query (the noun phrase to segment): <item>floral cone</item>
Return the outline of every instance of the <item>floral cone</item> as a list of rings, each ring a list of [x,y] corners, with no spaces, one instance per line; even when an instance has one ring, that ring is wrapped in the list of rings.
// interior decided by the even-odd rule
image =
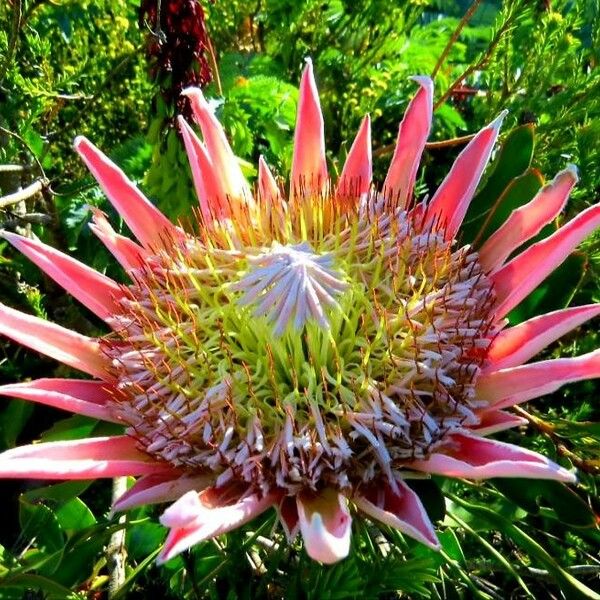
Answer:
[[[2,306],[0,331],[9,337],[89,375],[94,379],[45,379],[0,387],[1,393],[124,425],[124,435],[22,446],[0,454],[0,476],[53,479],[135,476],[138,480],[114,505],[115,511],[152,503],[172,502],[160,519],[170,530],[159,560],[163,562],[201,541],[236,528],[273,506],[290,541],[300,532],[310,557],[329,564],[349,553],[352,516],[361,514],[385,523],[431,547],[440,546],[420,499],[405,480],[433,473],[457,478],[526,477],[572,482],[575,475],[540,454],[484,437],[523,423],[509,408],[555,390],[566,383],[600,376],[600,351],[578,357],[528,363],[544,347],[600,313],[600,305],[586,305],[550,313],[509,328],[505,316],[560,264],[576,246],[600,224],[600,205],[587,209],[550,236],[519,252],[519,248],[560,213],[578,176],[572,166],[561,172],[530,202],[517,210],[477,251],[456,241],[462,222],[496,142],[503,114],[477,134],[460,155],[431,200],[418,202],[412,197],[417,169],[431,127],[433,84],[427,77],[414,78],[419,87],[400,126],[396,150],[381,192],[371,182],[370,118],[364,119],[337,183],[329,180],[324,145],[324,124],[310,61],[302,76],[290,190],[287,198],[261,157],[256,196],[244,178],[223,131],[198,88],[185,90],[203,139],[181,118],[180,125],[199,200],[195,232],[187,232],[167,220],[104,154],[82,137],[74,146],[138,241],[116,234],[102,213],[95,210],[91,228],[132,278],[123,286],[41,243],[4,231],[3,236],[105,322],[112,332],[96,340]]]

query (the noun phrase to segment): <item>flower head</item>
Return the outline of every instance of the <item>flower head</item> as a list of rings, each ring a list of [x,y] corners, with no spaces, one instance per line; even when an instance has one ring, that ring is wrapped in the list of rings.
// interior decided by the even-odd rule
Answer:
[[[0,332],[94,377],[86,380],[45,379],[0,387],[1,394],[32,400],[124,425],[123,436],[39,444],[12,449],[0,456],[0,475],[5,477],[76,478],[137,476],[136,484],[114,503],[116,511],[148,503],[173,502],[160,519],[170,531],[159,560],[167,560],[198,542],[231,530],[273,506],[289,539],[301,532],[309,556],[329,564],[349,553],[352,516],[362,514],[392,526],[431,547],[438,548],[435,531],[416,492],[406,483],[410,478],[431,474],[478,479],[493,477],[534,477],[573,482],[574,474],[538,454],[485,436],[523,423],[506,408],[553,391],[568,382],[600,376],[600,351],[579,357],[528,363],[541,349],[600,312],[599,304],[565,309],[507,328],[506,314],[523,299],[600,223],[600,206],[590,207],[552,235],[519,252],[519,248],[560,213],[577,178],[573,168],[567,168],[505,222],[477,251],[458,242],[460,226],[496,142],[503,114],[470,141],[430,201],[416,201],[413,191],[418,165],[431,127],[433,83],[426,77],[415,77],[419,87],[400,126],[396,150],[381,191],[371,181],[370,120],[364,119],[337,183],[329,180],[325,156],[324,125],[310,62],[302,77],[290,190],[287,197],[261,158],[256,196],[244,178],[221,127],[198,88],[186,89],[202,139],[183,118],[180,125],[199,199],[197,226],[187,232],[167,220],[114,165],[86,139],[77,138],[75,147],[138,241],[117,235],[101,212],[95,210],[91,228],[128,272],[132,282],[123,286],[41,243],[6,232],[2,235],[104,321],[111,332],[95,340],[2,306]]]

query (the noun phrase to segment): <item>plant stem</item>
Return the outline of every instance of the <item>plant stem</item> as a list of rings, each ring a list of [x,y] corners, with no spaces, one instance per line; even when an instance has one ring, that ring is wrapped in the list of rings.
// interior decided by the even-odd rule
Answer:
[[[458,86],[470,75],[474,72],[483,68],[490,58],[506,31],[511,27],[513,22],[516,17],[516,12],[509,16],[496,33],[490,43],[486,51],[478,61],[468,66],[466,70],[457,78],[454,81],[446,91],[434,104],[434,111],[442,105],[452,94],[457,86]]]
[[[212,73],[219,96],[223,96],[223,91],[220,77],[216,55],[214,48],[209,36],[207,35],[207,40],[208,50],[210,58],[211,64],[211,69]]]
[[[471,19],[482,0],[473,0],[472,4],[461,19],[453,33],[438,60],[431,74],[431,79],[434,79],[439,70],[447,57],[451,49],[457,40],[462,30]]]
[[[6,164],[4,165],[0,165],[0,173],[22,173],[25,169],[25,167],[21,165],[10,164]]]
[[[43,189],[49,185],[48,180],[38,179],[25,188],[16,192],[0,197],[0,209],[3,209],[35,196],[43,191]]]
[[[549,423],[529,413],[520,407],[514,405],[513,411],[520,416],[524,417],[534,428],[548,437],[554,445],[558,454],[563,457],[567,458],[580,470],[593,475],[600,475],[600,469],[597,465],[580,457],[567,447],[556,433],[554,427]]]
[[[108,592],[109,599],[115,596],[126,579],[126,572],[125,568],[126,560],[125,537],[125,529],[123,528],[114,532],[111,537],[106,552],[106,556],[109,573]],[[127,477],[118,477],[113,479],[112,494],[112,498],[113,504],[127,489]],[[122,515],[117,522],[124,523],[126,519],[126,515]]]
[[[436,142],[430,142],[426,143],[425,148],[428,150],[437,150],[468,143],[477,134],[471,134],[462,136]],[[376,149],[372,152],[374,157],[379,157],[392,153],[396,146],[396,142]]]

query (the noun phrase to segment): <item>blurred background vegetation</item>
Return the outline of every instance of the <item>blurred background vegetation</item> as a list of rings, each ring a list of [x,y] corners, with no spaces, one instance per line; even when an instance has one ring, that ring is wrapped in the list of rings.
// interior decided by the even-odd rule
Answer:
[[[565,218],[598,201],[600,176],[600,6],[597,0],[300,0],[161,0],[5,0],[0,7],[0,226],[33,234],[118,279],[121,275],[86,227],[91,204],[117,218],[70,148],[75,135],[84,134],[114,158],[169,216],[189,220],[194,200],[186,159],[172,119],[186,109],[178,94],[189,83],[203,84],[251,180],[261,153],[283,178],[289,172],[299,77],[306,56],[313,59],[325,117],[328,153],[332,173],[341,165],[363,114],[372,114],[376,179],[382,182],[403,112],[415,88],[410,75],[431,74],[436,86],[434,127],[416,192],[423,196],[435,189],[470,134],[509,108],[498,153],[468,215],[464,241],[474,241],[532,195],[567,162],[579,166],[581,180],[568,206]],[[127,580],[115,598],[392,598],[398,596],[433,598],[600,598],[599,519],[600,426],[598,422],[598,384],[590,382],[565,387],[528,408],[529,429],[503,434],[580,470],[580,484],[569,488],[557,483],[503,480],[477,485],[439,479],[420,483],[417,489],[439,526],[443,552],[436,554],[390,530],[358,522],[351,558],[333,567],[318,567],[297,550],[286,549],[269,515],[234,534],[201,545],[158,570],[152,563],[166,532],[157,524],[155,508],[132,511],[123,524],[109,518],[110,482],[58,484],[40,489],[39,482],[0,482],[4,526],[0,538],[0,598],[103,598],[109,582],[104,550],[115,530],[126,527]],[[89,334],[101,332],[101,325],[33,267],[0,242],[0,301]],[[509,317],[514,323],[547,310],[600,300],[600,236],[595,235]],[[104,433],[97,422],[15,400],[3,400],[0,410],[0,450],[34,439],[64,439]],[[54,363],[0,339],[0,381],[5,382],[68,372]],[[600,346],[600,337],[593,325],[548,350],[548,355],[577,355]]]

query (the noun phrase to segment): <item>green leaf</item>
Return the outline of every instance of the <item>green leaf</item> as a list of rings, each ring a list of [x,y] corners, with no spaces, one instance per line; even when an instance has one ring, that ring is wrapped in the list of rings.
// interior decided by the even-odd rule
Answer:
[[[600,444],[600,421],[593,422],[591,421],[575,421],[564,419],[557,419],[552,423],[555,428],[555,432],[562,437],[569,438],[573,438],[575,437],[580,441],[585,438],[589,438],[589,442]]]
[[[517,526],[495,511],[483,506],[472,504],[454,495],[451,499],[469,512],[486,520],[497,530],[501,532],[528,553],[530,557],[544,566],[557,582],[565,596],[573,599],[600,600],[600,595],[578,580],[562,568],[550,554],[536,541]]]
[[[134,524],[128,529],[126,538],[127,542],[128,554],[134,561],[141,560],[150,554],[163,543],[165,536],[165,528],[157,523],[151,522],[143,522]]]
[[[455,532],[450,529],[445,529],[447,530],[438,533],[438,538],[444,550],[449,557],[461,564],[465,566],[465,557]]]
[[[96,524],[96,519],[91,511],[81,499],[77,498],[73,498],[65,503],[56,510],[55,514],[62,529],[66,532],[74,531],[86,528]]]
[[[484,536],[482,536],[452,512],[453,513],[449,513],[450,518],[460,525],[462,529],[472,536],[478,543],[512,575],[519,584],[525,593],[529,598],[535,598],[523,580],[510,561],[490,543],[487,540]]]
[[[0,581],[0,598],[7,600],[11,598],[19,599],[38,596],[29,596],[28,591],[33,590],[45,592],[43,598],[46,600],[64,600],[71,597],[74,600],[79,597],[69,589],[50,579],[41,575],[29,574],[19,574],[21,575],[10,576]]]
[[[0,420],[0,434],[4,448],[11,448],[15,446],[17,439],[31,415],[34,409],[32,403],[22,400],[13,399],[9,401],[7,406],[2,412]]]
[[[113,595],[113,600],[119,600],[126,597],[125,595],[138,577],[150,566],[152,562],[159,553],[162,547],[158,547],[152,552],[129,573],[126,579],[116,592]]]
[[[47,556],[62,552],[64,544],[64,536],[58,520],[54,512],[43,504],[33,504],[20,497],[19,520],[22,530],[21,534],[25,540],[35,542],[34,548],[25,554],[26,561],[32,558],[37,561],[38,555]],[[43,573],[48,575],[54,573],[60,562],[60,554],[57,554],[54,559],[44,564]]]
[[[486,196],[492,196],[505,188],[512,179],[524,173],[530,166],[533,156],[535,143],[534,138],[535,131],[532,124],[525,124],[514,128],[508,133],[494,162],[494,169],[486,181],[484,186],[473,200],[478,201]]]
[[[78,496],[82,493],[91,485],[92,481],[69,481],[30,490],[22,494],[22,498],[31,503],[39,502],[41,500],[51,500],[60,503],[66,502]]]
[[[460,505],[456,505],[451,498],[455,497],[450,493],[446,491],[448,508],[448,515],[443,524],[451,527],[455,526],[452,520],[456,520],[456,516],[469,525],[474,531],[481,532],[489,531],[493,528],[489,520],[482,518],[476,514],[465,509]],[[494,498],[489,500],[488,505],[493,511],[511,522],[517,521],[527,515],[526,511],[521,508],[508,498],[499,494]]]
[[[77,584],[90,578],[94,571],[95,562],[104,557],[104,549],[110,538],[110,534],[102,532],[101,534],[92,535],[84,537],[76,543],[72,545],[68,545],[62,557],[60,567],[53,576],[56,581],[66,586],[73,587]]]
[[[525,125],[514,128],[507,136],[493,164],[493,170],[483,186],[473,199],[469,207],[463,228],[463,233],[465,241],[472,241],[487,219],[490,211],[497,204],[513,180],[523,175],[528,171],[534,171],[530,168],[534,146],[534,128],[530,125]],[[497,224],[497,218],[485,229],[488,231]]]
[[[479,246],[495,231],[503,224],[513,211],[531,200],[543,185],[543,178],[537,170],[529,169],[523,174],[513,179],[496,199],[489,203],[484,213],[472,220],[466,220],[462,229],[464,240]]]
[[[577,527],[593,527],[596,523],[596,518],[593,511],[576,493],[560,482],[549,480],[532,480],[523,485],[523,480],[510,478],[493,480],[494,485],[504,495],[529,512],[535,514],[539,513],[542,501],[552,508],[556,514],[557,519],[566,525]]]
[[[584,277],[588,262],[586,255],[575,253],[570,256],[530,294],[514,309],[509,314],[509,320],[511,324],[517,324],[533,317],[567,307],[581,284]]]
[[[98,424],[98,421],[81,415],[76,415],[57,421],[52,427],[44,432],[41,436],[42,442],[47,442],[65,440],[72,440],[85,438],[90,436]]]

